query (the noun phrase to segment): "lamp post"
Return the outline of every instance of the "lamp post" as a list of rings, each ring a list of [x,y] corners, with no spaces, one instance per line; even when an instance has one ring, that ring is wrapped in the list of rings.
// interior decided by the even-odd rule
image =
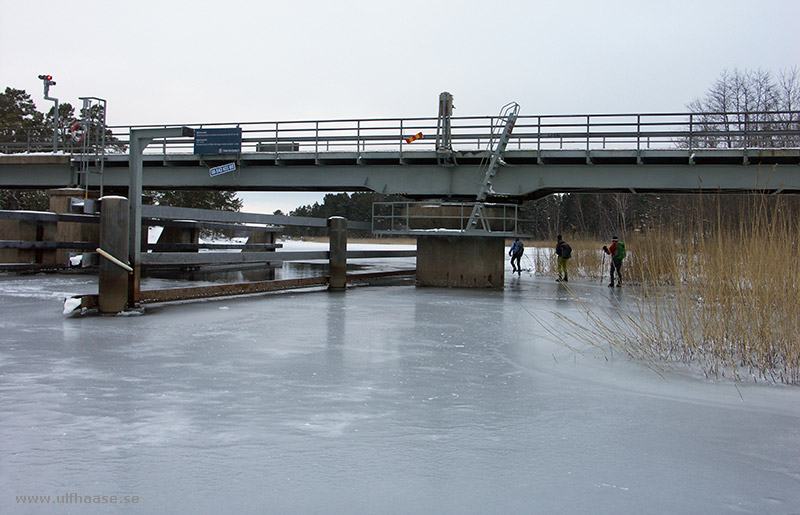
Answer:
[[[38,78],[44,81],[44,99],[47,100],[54,101],[54,122],[53,149],[53,153],[57,152],[59,109],[59,103],[57,98],[49,96],[49,89],[51,85],[56,85],[56,83],[51,75],[39,75]]]

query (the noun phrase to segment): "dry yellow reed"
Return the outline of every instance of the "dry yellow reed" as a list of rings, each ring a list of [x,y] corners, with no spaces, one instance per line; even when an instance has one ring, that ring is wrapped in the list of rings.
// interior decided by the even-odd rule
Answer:
[[[672,228],[656,228],[631,235],[626,242],[629,253],[624,265],[625,280],[636,284],[637,311],[620,316],[611,323],[591,314],[587,323],[580,325],[587,341],[602,338],[630,356],[642,359],[699,364],[706,373],[713,376],[731,374],[737,379],[752,378],[800,385],[800,262],[797,258],[800,229],[797,217],[778,199],[756,195],[744,201],[736,224],[726,219],[720,209],[715,213],[703,213],[701,209],[692,214],[697,218],[690,231],[677,232]]]

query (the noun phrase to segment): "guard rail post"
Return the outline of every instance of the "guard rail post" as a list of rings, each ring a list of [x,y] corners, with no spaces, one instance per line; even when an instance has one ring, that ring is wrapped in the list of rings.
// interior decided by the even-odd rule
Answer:
[[[346,288],[346,264],[347,242],[347,219],[341,217],[336,216],[328,218],[329,246],[329,291],[344,291]]]
[[[99,248],[120,261],[127,260],[129,253],[129,203],[126,197],[106,196],[101,201]],[[128,302],[129,271],[106,257],[101,257],[99,269],[98,304],[99,311],[103,313],[118,313],[125,310]]]

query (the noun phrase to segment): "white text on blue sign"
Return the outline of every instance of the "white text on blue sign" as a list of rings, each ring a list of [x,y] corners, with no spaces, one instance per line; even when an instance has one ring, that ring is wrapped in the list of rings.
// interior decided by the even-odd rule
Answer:
[[[236,170],[236,164],[232,162],[227,164],[212,168],[209,170],[211,178],[212,177],[226,173]]]

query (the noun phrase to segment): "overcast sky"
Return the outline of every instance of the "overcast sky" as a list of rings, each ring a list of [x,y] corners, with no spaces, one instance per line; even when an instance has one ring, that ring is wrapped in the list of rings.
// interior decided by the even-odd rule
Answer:
[[[39,74],[51,74],[57,82],[50,94],[78,107],[78,96],[97,96],[108,100],[108,124],[241,122],[310,119],[436,116],[439,92],[453,93],[457,116],[494,115],[507,101],[519,102],[522,114],[684,112],[687,103],[703,94],[724,69],[761,69],[775,73],[800,64],[800,0],[786,0],[558,1],[380,1],[275,1],[141,0],[122,2],[106,0],[0,0],[0,86],[27,90],[43,112],[53,105],[43,99]],[[322,198],[315,194],[247,194],[246,211],[286,210]]]

